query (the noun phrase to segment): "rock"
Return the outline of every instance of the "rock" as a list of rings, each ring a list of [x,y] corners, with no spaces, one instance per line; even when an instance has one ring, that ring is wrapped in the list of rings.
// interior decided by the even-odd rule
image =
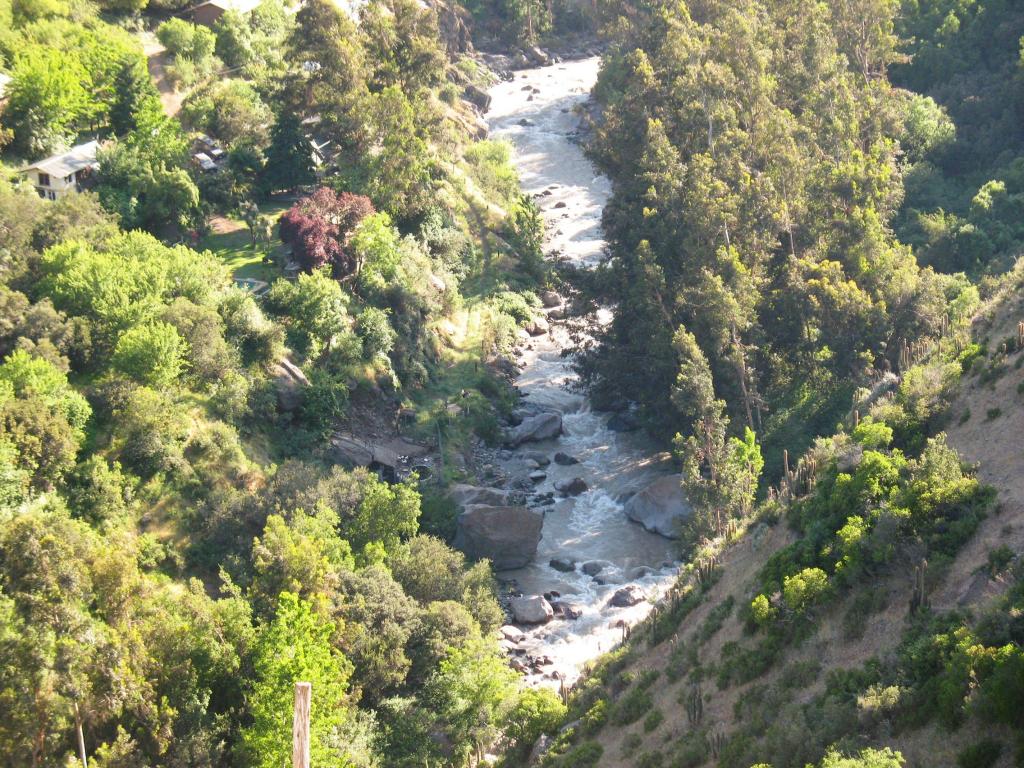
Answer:
[[[509,431],[506,440],[506,444],[514,448],[526,442],[535,442],[549,439],[559,436],[562,431],[562,420],[561,415],[555,412],[545,412],[523,419],[521,424]]]
[[[470,84],[465,87],[464,93],[465,98],[485,113],[489,108],[491,103],[491,95],[474,84]]]
[[[555,570],[566,573],[575,571],[575,561],[564,558],[554,558],[549,561],[549,566]]]
[[[530,61],[524,53],[518,52],[512,59],[512,64],[515,68],[520,69],[528,68],[530,65]]]
[[[529,322],[525,327],[526,331],[532,336],[539,336],[548,333],[549,329],[549,325],[547,319],[542,316],[538,316],[529,321]]]
[[[554,204],[553,208],[558,209],[566,208],[567,207],[567,203],[563,201],[559,201]]]
[[[453,484],[448,491],[449,495],[456,504],[463,507],[473,505],[508,506],[510,495],[508,491],[495,488],[475,486],[464,484]]]
[[[546,290],[541,292],[539,297],[542,303],[545,308],[551,308],[559,306],[562,302],[561,296],[556,292],[552,290]],[[550,194],[547,190],[544,191]]]
[[[629,579],[638,580],[654,574],[655,570],[648,566],[640,566],[631,570],[630,572]]]
[[[582,614],[582,609],[570,603],[556,602],[551,604],[556,616],[568,620],[577,620]]]
[[[534,558],[541,535],[543,513],[529,509],[524,506],[502,506],[475,505],[467,507],[458,517],[453,545],[473,560],[490,559],[495,570],[505,570],[523,567]]]
[[[544,481],[547,477],[547,473],[542,470],[538,470],[532,471],[529,475],[529,480],[533,483],[540,483]]]
[[[546,734],[541,734],[533,746],[528,757],[527,765],[532,766],[539,765],[542,759],[550,749],[553,741],[552,737]]]
[[[499,630],[499,632],[504,639],[511,643],[516,644],[520,643],[527,635],[519,629],[511,625],[504,625]]]
[[[525,127],[531,127],[535,125],[534,121],[527,118],[523,118],[518,121],[518,125]]]
[[[581,477],[576,477],[569,480],[559,481],[555,483],[555,489],[559,492],[567,496],[576,496],[586,492],[589,488],[586,482]]]
[[[628,518],[639,523],[648,531],[670,538],[678,538],[680,524],[693,516],[693,509],[686,499],[681,486],[681,475],[673,474],[658,479],[629,499],[623,507]]]
[[[584,562],[580,569],[584,574],[591,577],[595,576],[607,567],[613,565],[608,561],[595,560]]]
[[[528,59],[539,66],[547,66],[550,62],[550,58],[547,53],[546,53],[537,46],[533,46],[523,51]]]
[[[534,461],[540,469],[541,468],[548,466],[551,462],[546,453],[539,451],[525,451],[520,454],[525,460]]]
[[[571,466],[579,463],[579,460],[563,452],[558,452],[554,455],[553,459],[556,464],[563,466]]]
[[[609,420],[607,425],[610,430],[617,432],[629,432],[638,430],[641,426],[639,420],[633,413],[627,411],[614,414]]]
[[[630,607],[646,600],[646,594],[642,588],[637,585],[628,585],[621,588],[615,592],[609,602],[609,605],[613,607]]]
[[[278,407],[282,412],[289,413],[296,411],[302,405],[304,398],[304,389],[309,386],[309,381],[300,368],[286,358],[282,358],[275,366],[272,372],[276,389]]]
[[[543,624],[549,622],[554,616],[553,608],[548,601],[538,594],[512,598],[509,605],[516,622],[523,624]]]

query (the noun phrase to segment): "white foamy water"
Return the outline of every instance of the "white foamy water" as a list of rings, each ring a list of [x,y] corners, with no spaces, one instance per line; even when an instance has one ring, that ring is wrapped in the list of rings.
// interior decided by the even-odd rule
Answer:
[[[623,512],[623,499],[671,469],[668,458],[638,433],[617,433],[607,428],[608,415],[593,412],[584,396],[565,388],[574,378],[569,362],[559,352],[570,345],[566,332],[555,325],[551,334],[535,340],[518,383],[528,403],[561,411],[565,433],[559,439],[522,446],[524,451],[565,452],[581,462],[574,466],[547,466],[547,478],[536,487],[539,492],[552,491],[556,481],[582,476],[590,490],[545,508],[543,535],[533,564],[498,575],[514,579],[525,595],[559,591],[561,601],[580,609],[581,615],[575,622],[559,619],[528,631],[528,639],[520,645],[531,656],[548,656],[553,663],[528,679],[535,684],[558,685],[553,672],[574,683],[586,663],[615,646],[622,637],[622,622],[632,625],[647,615],[652,605],[646,602],[629,608],[611,608],[607,604],[613,593],[627,583],[640,584],[653,600],[673,583],[677,569],[673,543],[630,522]],[[585,101],[596,79],[600,61],[597,57],[517,72],[514,79],[494,86],[488,120],[492,137],[509,140],[525,193],[536,196],[547,226],[546,254],[558,253],[585,268],[597,265],[605,251],[600,215],[612,189],[607,178],[599,174],[571,137],[580,122],[572,108]],[[608,561],[596,580],[582,573],[578,565],[591,560]],[[554,557],[576,560],[577,571],[563,574],[548,565]],[[518,460],[515,455],[506,462],[512,469]]]

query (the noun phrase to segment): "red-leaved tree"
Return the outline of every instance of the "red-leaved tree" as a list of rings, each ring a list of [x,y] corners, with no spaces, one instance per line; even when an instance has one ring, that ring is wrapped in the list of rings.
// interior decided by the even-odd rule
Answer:
[[[319,188],[309,196],[300,200],[280,218],[280,234],[282,241],[291,245],[295,259],[307,272],[326,265],[331,267],[334,277],[341,279],[351,276],[357,272],[356,259],[348,248],[349,239],[361,220],[375,211],[369,198],[345,192],[339,194],[328,188]]]

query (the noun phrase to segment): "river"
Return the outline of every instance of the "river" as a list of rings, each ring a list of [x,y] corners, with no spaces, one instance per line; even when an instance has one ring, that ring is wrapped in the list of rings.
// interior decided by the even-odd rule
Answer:
[[[534,562],[524,568],[498,574],[500,579],[513,580],[524,594],[560,593],[560,600],[582,612],[577,620],[558,619],[527,631],[527,638],[517,646],[533,657],[548,657],[552,662],[527,675],[530,683],[556,686],[555,673],[571,684],[577,679],[586,663],[614,647],[622,637],[621,623],[636,624],[652,609],[649,601],[622,609],[606,605],[614,591],[631,582],[640,585],[651,599],[657,598],[674,582],[678,567],[672,542],[628,520],[622,508],[625,498],[671,470],[669,458],[637,432],[623,433],[608,429],[609,415],[592,412],[586,397],[565,387],[573,378],[570,362],[560,354],[570,343],[565,329],[553,323],[551,334],[534,339],[523,360],[525,367],[517,381],[527,406],[561,411],[565,433],[556,440],[522,446],[524,451],[563,452],[579,460],[579,464],[563,467],[552,462],[538,492],[552,491],[555,482],[582,476],[590,490],[545,508],[542,537]],[[596,57],[516,72],[513,80],[493,86],[487,118],[492,138],[509,140],[525,194],[535,197],[543,213],[547,234],[545,250],[585,267],[595,267],[605,251],[600,215],[611,191],[610,180],[598,173],[572,138],[580,121],[572,108],[586,100],[597,76],[600,60]],[[558,572],[548,564],[556,556],[578,562],[608,561],[595,580],[578,569],[571,573]],[[521,476],[526,470],[520,452],[504,455],[503,464],[509,474]]]

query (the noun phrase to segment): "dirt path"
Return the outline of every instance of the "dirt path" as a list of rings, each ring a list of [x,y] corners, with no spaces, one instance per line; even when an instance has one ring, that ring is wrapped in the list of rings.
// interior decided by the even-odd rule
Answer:
[[[179,113],[185,94],[177,92],[168,74],[168,66],[170,62],[170,55],[166,50],[150,32],[141,36],[144,54],[147,59],[147,66],[152,80],[158,91],[163,109],[168,116],[175,117]]]

